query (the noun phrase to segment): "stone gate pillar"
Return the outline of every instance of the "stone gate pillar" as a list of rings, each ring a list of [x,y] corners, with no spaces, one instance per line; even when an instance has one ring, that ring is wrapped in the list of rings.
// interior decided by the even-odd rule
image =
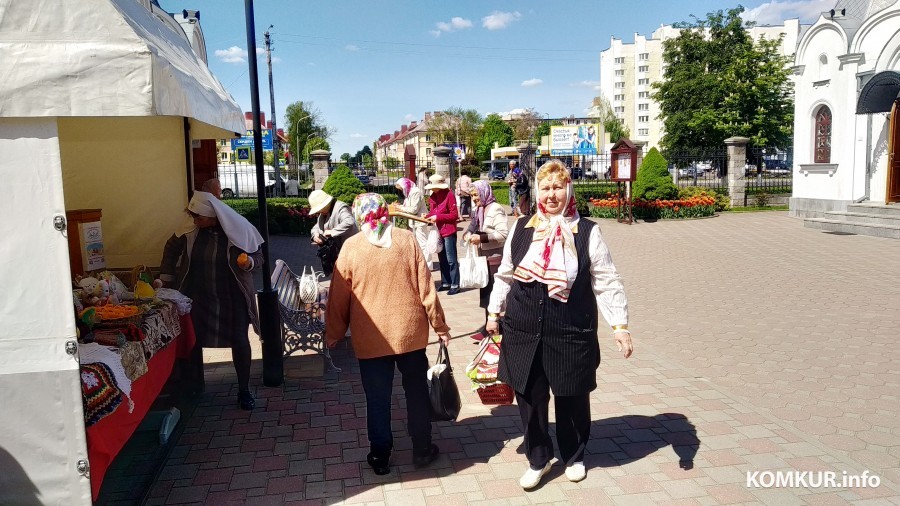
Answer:
[[[444,176],[450,183],[450,157],[452,152],[451,148],[444,146],[440,146],[433,149],[432,153],[434,158],[435,168],[435,173]]]
[[[746,157],[746,148],[750,138],[735,136],[724,140],[727,147],[727,179],[731,205],[740,207],[745,205],[746,187],[745,171]]]
[[[315,184],[314,189],[318,190],[322,189],[329,175],[330,159],[331,153],[327,150],[315,150],[310,153],[311,158]]]

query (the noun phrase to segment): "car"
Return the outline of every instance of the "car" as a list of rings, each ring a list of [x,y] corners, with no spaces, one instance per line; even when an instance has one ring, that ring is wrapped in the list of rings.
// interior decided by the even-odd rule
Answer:
[[[506,179],[506,172],[502,167],[495,166],[490,169],[488,173],[488,179],[492,180],[496,180],[498,181]]]
[[[217,171],[222,190],[221,194],[223,199],[257,197],[257,182],[255,165],[245,164],[218,166]],[[274,193],[275,179],[273,166],[264,165],[266,194],[270,196]],[[283,195],[287,179],[283,173],[280,174],[281,182],[281,192]]]
[[[358,173],[360,174],[356,174],[357,179],[359,179],[362,184],[367,185],[370,183],[370,179],[368,175],[364,173]]]

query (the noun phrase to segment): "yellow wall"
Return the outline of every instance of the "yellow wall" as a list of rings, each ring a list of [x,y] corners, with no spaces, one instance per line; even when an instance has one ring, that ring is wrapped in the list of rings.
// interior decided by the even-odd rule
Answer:
[[[187,189],[182,117],[112,117],[108,118],[58,118],[60,154],[66,210],[101,208],[104,249],[107,268],[130,268],[138,264],[158,267],[165,242],[184,219],[184,212],[187,202]]]

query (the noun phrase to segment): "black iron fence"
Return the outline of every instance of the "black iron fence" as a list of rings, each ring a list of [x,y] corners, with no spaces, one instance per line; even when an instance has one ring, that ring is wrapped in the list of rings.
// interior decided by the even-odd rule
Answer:
[[[753,147],[747,149],[747,157],[745,166],[746,192],[748,197],[765,193],[769,195],[788,195],[792,194],[793,154],[792,148],[783,149],[773,148]]]
[[[680,150],[671,150],[664,155],[668,163],[668,169],[677,187],[700,187],[715,191],[721,194],[728,194],[728,184],[727,179],[728,163],[727,148],[703,148]]]

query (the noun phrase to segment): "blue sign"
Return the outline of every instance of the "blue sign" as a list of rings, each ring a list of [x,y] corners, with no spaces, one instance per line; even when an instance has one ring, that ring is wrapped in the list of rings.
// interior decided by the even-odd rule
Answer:
[[[231,146],[233,151],[240,147],[248,147],[252,149],[254,147],[253,132],[252,130],[248,130],[245,135],[239,138],[231,140]],[[272,131],[268,129],[262,129],[262,140],[263,150],[270,151],[273,149]]]

